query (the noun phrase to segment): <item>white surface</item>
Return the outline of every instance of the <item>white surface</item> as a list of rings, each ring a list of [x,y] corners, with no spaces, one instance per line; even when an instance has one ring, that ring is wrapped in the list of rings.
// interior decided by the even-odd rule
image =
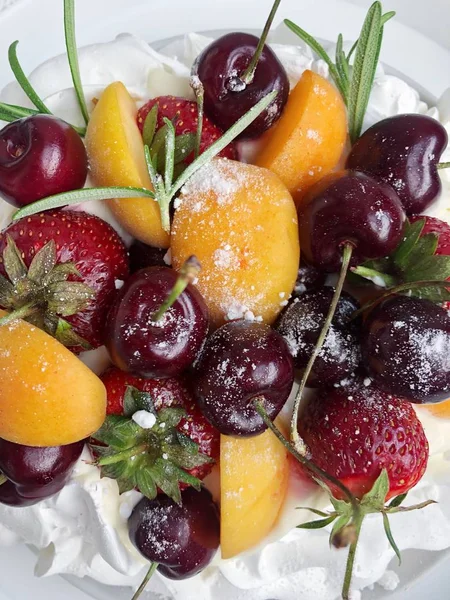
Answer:
[[[94,4],[82,0],[78,1],[80,26],[78,38],[80,44],[107,39],[125,29],[132,30],[148,39],[176,34],[188,29],[212,29],[220,23],[221,28],[238,24],[247,27],[257,27],[254,16],[244,10],[255,2],[241,0],[239,14],[229,9],[235,0],[216,2],[214,8],[222,15],[212,18],[211,11],[193,12],[196,6],[205,7],[206,0],[179,7],[176,17],[172,11],[169,24],[163,6],[167,7],[167,2],[152,1],[150,10],[148,2],[128,2],[125,15],[122,2],[108,1],[108,10],[101,14],[107,3],[98,1]],[[55,26],[47,30],[50,23],[54,24],[61,2],[45,0],[19,0],[18,5],[6,12],[4,24],[10,21],[2,32],[0,22],[0,84],[6,83],[10,76],[4,68],[5,60],[4,47],[18,36],[24,41],[20,48],[27,70],[46,56],[54,54],[62,49],[62,28]],[[450,83],[450,57],[440,50],[433,44],[413,36],[400,26],[396,26],[386,44],[392,50],[385,53],[385,59],[428,87],[437,95]],[[36,582],[25,578],[32,570],[32,555],[13,549],[0,554],[3,579],[7,573],[7,600],[25,600],[61,598],[69,600],[86,599],[85,595],[68,588],[66,583],[57,579]],[[364,11],[357,11],[337,2],[321,2],[323,7],[328,9],[326,13],[317,11],[317,2],[302,1],[302,10],[298,9],[297,2],[286,2],[282,15],[298,20],[300,14],[304,16],[302,24],[323,37],[334,37],[339,28],[348,37],[352,37]],[[447,595],[425,583],[426,596],[432,600],[444,600]],[[415,48],[418,57],[392,51],[395,45],[399,46],[399,41],[410,41],[404,48]],[[424,597],[425,592],[419,590],[415,593],[409,592],[403,597],[412,600]],[[49,7],[55,7],[54,16],[50,19],[43,17]],[[442,591],[448,586],[449,579],[443,579],[439,585]],[[24,564],[17,564],[19,554],[24,557]],[[321,23],[321,16],[327,13],[327,23]],[[156,25],[165,23],[164,32]],[[40,20],[40,26],[36,29],[36,20]],[[192,17],[188,22],[185,18],[188,14]],[[288,12],[287,6],[292,6],[292,12]],[[28,11],[36,11],[35,17]],[[195,23],[191,20],[195,13]],[[84,19],[89,13],[90,19]],[[355,21],[350,17],[356,15]],[[30,27],[30,35],[26,30]],[[86,9],[89,5],[90,13]]]

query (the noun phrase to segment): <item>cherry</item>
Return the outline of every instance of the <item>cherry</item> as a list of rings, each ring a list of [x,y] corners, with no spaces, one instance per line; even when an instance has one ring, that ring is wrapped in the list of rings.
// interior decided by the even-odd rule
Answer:
[[[390,297],[374,308],[370,313],[364,324],[362,340],[363,361],[376,385],[387,392],[401,396],[418,403],[435,402],[447,399],[450,395],[450,318],[447,311],[427,300],[403,296]]]
[[[287,344],[278,333],[265,324],[245,321],[233,321],[219,328],[207,341],[195,369],[193,379],[193,389],[204,416],[224,435],[249,436],[257,434],[265,430],[266,426],[254,406],[252,401],[257,398],[264,398],[264,407],[271,419],[275,418],[283,407],[291,391],[294,379],[293,363]]]
[[[17,506],[25,506],[36,503],[59,492],[64,486],[70,477],[74,466],[81,454],[84,446],[84,441],[64,446],[39,448],[21,445],[0,439],[0,472],[9,480],[0,487],[0,502]]]
[[[164,267],[168,265],[164,260],[164,258],[167,253],[167,249],[158,248],[147,245],[137,240],[134,240],[129,249],[130,268],[130,272],[134,273],[142,269],[147,267],[160,266]]]
[[[416,114],[404,114],[384,119],[367,130],[355,144],[347,160],[347,167],[364,172],[391,185],[397,193],[408,215],[423,212],[439,195],[442,187],[438,172],[438,164],[441,156],[447,145],[448,137],[445,128],[436,120],[428,116]]]
[[[326,278],[326,274],[322,271],[304,261],[303,257],[301,259],[294,291],[294,295],[298,296],[311,289],[315,289],[324,285]]]
[[[352,248],[351,264],[358,264],[368,259],[380,258],[389,255],[397,246],[402,236],[405,214],[399,199],[391,187],[362,173],[354,171],[343,171],[326,177],[313,187],[303,200],[299,210],[299,228],[302,251],[309,262],[318,268],[328,272],[338,271],[342,262],[342,247],[347,244]]]
[[[194,576],[206,567],[212,560],[219,546],[220,540],[220,532],[219,512],[209,492],[204,487],[199,491],[189,488],[182,492],[182,504],[178,505],[167,496],[161,494],[152,500],[144,498],[136,506],[128,522],[130,539],[139,552],[152,563],[158,563],[158,572],[170,579],[184,579]]]
[[[88,166],[86,151],[83,142],[77,132],[65,122],[52,116],[39,114],[7,124],[0,132],[0,193],[6,201],[19,208],[47,196],[82,188],[86,181]]]
[[[344,292],[340,297],[331,325],[322,348],[315,362],[307,383],[312,386],[337,383],[354,372],[360,362],[361,355],[359,341],[360,320],[350,320],[353,312],[359,308],[358,302],[350,295]],[[330,287],[324,287],[317,290],[305,292],[300,298],[295,298],[280,318],[277,328],[278,332],[286,339],[294,359],[295,366],[299,369],[304,370],[316,344],[332,301],[334,289]]]
[[[177,273],[173,269],[162,267],[151,267],[137,272],[127,280],[117,296],[107,318],[106,327],[106,345],[114,364],[122,370],[149,378],[170,377],[180,375],[196,358],[208,333],[208,315],[205,303],[198,290],[185,279],[181,282]],[[176,296],[180,289],[184,290],[165,311],[167,299]],[[163,304],[164,315],[160,310]]]
[[[197,59],[193,67],[193,75],[198,76],[204,87],[204,105],[206,114],[220,127],[224,130],[228,129],[266,95],[274,90],[278,92],[276,98],[268,108],[241,134],[241,138],[258,138],[278,120],[288,99],[290,89],[288,77],[285,69],[275,54],[265,42],[281,0],[275,1],[260,39],[250,34],[235,32],[221,37],[210,44]]]

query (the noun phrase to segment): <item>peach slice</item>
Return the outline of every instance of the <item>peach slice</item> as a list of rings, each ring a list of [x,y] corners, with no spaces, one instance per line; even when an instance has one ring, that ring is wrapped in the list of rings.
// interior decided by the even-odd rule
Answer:
[[[307,69],[291,93],[286,107],[280,120],[267,134],[263,141],[262,150],[254,162],[259,166],[267,168],[277,174],[290,191],[297,205],[301,202],[301,198],[312,185],[336,168],[342,155],[346,141],[348,128],[345,105],[339,92],[329,81]]]
[[[153,189],[145,161],[143,140],[136,122],[137,109],[136,104],[122,83],[116,82],[108,86],[101,96],[93,112],[87,129],[86,144],[93,183],[98,186],[129,186]],[[107,201],[112,211],[119,222],[132,236],[149,245],[165,248],[169,247],[169,235],[162,229],[160,211],[157,202],[149,198],[133,198],[129,199],[117,199]]]
[[[71,352],[48,334],[24,321],[19,320],[0,326],[0,438],[16,443],[38,447],[66,445],[87,438],[101,426],[105,418],[106,408],[106,390],[101,380]],[[6,312],[0,311],[0,317],[4,316]]]
[[[299,245],[297,219],[295,205],[287,189],[275,174],[265,169],[225,159],[216,159],[199,171],[185,186],[179,199],[173,222],[171,239],[172,261],[177,270],[190,255],[195,254],[202,264],[197,286],[207,303],[213,325],[220,326],[227,318],[236,318],[250,312],[270,324],[275,320],[293,289],[296,280],[299,258]]]
[[[450,399],[439,403],[420,406],[420,409],[428,412],[437,417],[444,419],[450,419]]]
[[[276,522],[285,499],[288,485],[289,473],[288,452],[270,430],[255,437],[241,438],[221,436],[220,457],[221,499],[221,552],[223,558],[231,558],[258,544],[269,534]]]

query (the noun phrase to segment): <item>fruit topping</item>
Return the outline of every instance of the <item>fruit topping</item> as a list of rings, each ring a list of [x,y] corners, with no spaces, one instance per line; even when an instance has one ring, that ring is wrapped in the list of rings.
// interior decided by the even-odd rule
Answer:
[[[200,409],[207,419],[224,435],[249,436],[265,431],[266,426],[256,411],[252,401],[256,398],[264,399],[264,406],[271,419],[275,418],[283,407],[291,391],[294,379],[293,364],[287,344],[278,333],[265,324],[245,321],[233,321],[221,327],[207,340],[199,360],[195,367],[193,387]]]
[[[177,270],[192,253],[196,255],[203,267],[196,283],[208,306],[212,323],[216,328],[226,320],[244,317],[261,319],[268,323],[272,323],[285,305],[295,285],[299,261],[299,253],[297,219],[294,203],[289,193],[277,176],[265,169],[241,163],[218,158],[198,172],[182,190],[173,221],[171,243],[173,265]]]
[[[206,567],[212,560],[219,546],[220,525],[219,520],[219,511],[209,491],[204,488],[198,491],[190,488],[182,492],[182,504],[178,505],[167,496],[161,495],[152,500],[145,498],[138,503],[130,517],[128,526],[131,541],[141,554],[153,563],[153,571],[156,567],[165,578],[179,580],[194,576]]]
[[[326,280],[326,274],[315,267],[305,262],[302,257],[301,259],[294,291],[294,296],[298,297],[306,291],[320,287],[324,285]]]
[[[258,544],[269,534],[277,520],[285,499],[288,485],[289,471],[288,452],[270,430],[259,435],[248,438],[238,438],[221,436],[220,456],[221,518],[221,548],[222,558],[231,558]]]
[[[273,125],[280,117],[289,95],[289,80],[285,69],[271,48],[265,44],[272,23],[281,0],[275,0],[274,4],[260,39],[251,34],[235,32],[223,36],[213,41],[198,57],[193,67],[193,75],[198,77],[204,88],[204,104],[206,113],[216,125],[226,130],[268,93],[276,90],[277,96],[272,103],[243,133],[241,137],[248,138],[258,137]]]
[[[450,318],[447,311],[427,300],[402,296],[388,298],[371,311],[364,324],[362,340],[363,360],[374,380],[375,384],[388,393],[405,397],[414,402],[434,402],[450,398]]]
[[[5,476],[7,481],[0,485],[0,503],[9,504],[15,506],[28,506],[36,503],[55,494],[61,490],[70,478],[75,464],[79,458],[84,447],[84,440],[69,445],[54,447],[44,447],[38,448],[16,444],[0,439],[0,477]]]
[[[158,266],[165,267],[167,264],[164,259],[167,253],[166,249],[151,247],[135,239],[129,248],[130,272],[133,273],[145,268]]]
[[[208,312],[204,301],[198,290],[190,283],[198,273],[198,261],[189,260],[178,275],[173,269],[162,267],[153,267],[141,270],[130,277],[119,292],[108,316],[105,332],[106,344],[112,360],[121,369],[147,378],[172,377],[181,373],[194,362],[198,355],[208,332]]]
[[[321,76],[311,71],[306,70],[290,95],[285,110],[279,121],[265,137],[263,146],[256,159],[256,164],[269,169],[277,174],[290,191],[297,205],[301,204],[302,198],[311,186],[335,169],[341,159],[348,131],[345,105],[339,93],[334,86]]]
[[[72,353],[52,337],[40,329],[22,320],[16,320],[0,327],[0,438],[19,444],[40,447],[70,444],[86,438],[99,428],[105,418],[106,396],[105,388],[97,376]],[[0,310],[0,317],[5,316],[4,312]]]
[[[353,373],[360,363],[361,355],[359,340],[360,320],[351,320],[352,315],[359,307],[358,302],[351,296],[344,292],[340,297],[333,320],[325,341],[308,378],[308,385],[312,386],[337,383]],[[277,326],[277,331],[286,339],[294,360],[295,367],[303,371],[307,365],[322,328],[332,300],[334,291],[332,287],[324,287],[319,289],[306,292],[292,302],[282,315]]]
[[[15,206],[20,207],[50,195],[83,188],[87,175],[88,167],[85,147],[78,133],[68,123],[49,115],[34,115],[6,125],[0,132],[0,194],[6,201]]]
[[[116,293],[116,282],[125,280],[128,275],[128,262],[127,251],[121,239],[111,226],[97,217],[83,212],[57,210],[43,213],[15,222],[0,233],[0,306],[13,312],[9,319],[17,315],[40,327],[74,351],[98,347],[104,343],[103,332],[107,314]]]
[[[418,114],[395,115],[377,123],[367,130],[354,145],[347,161],[347,168],[364,172],[392,186],[398,195],[408,215],[422,213],[440,194],[442,187],[438,171],[439,160],[448,143],[448,136],[444,127],[434,118]]]

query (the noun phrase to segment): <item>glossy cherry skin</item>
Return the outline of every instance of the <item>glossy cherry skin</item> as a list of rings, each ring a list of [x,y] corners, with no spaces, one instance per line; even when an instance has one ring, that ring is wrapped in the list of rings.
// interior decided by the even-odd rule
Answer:
[[[158,571],[167,578],[178,580],[189,578],[203,570],[212,560],[220,544],[220,527],[219,512],[209,491],[202,487],[200,491],[189,488],[182,492],[182,506],[178,505],[166,495],[160,494],[154,500],[142,499],[135,508],[128,522],[129,533],[131,541],[141,554],[150,561],[159,563]]]
[[[294,290],[294,295],[299,296],[309,290],[321,287],[325,284],[326,274],[315,267],[307,263],[302,259],[300,262],[297,279]]]
[[[442,188],[437,166],[441,156],[448,143],[448,136],[444,127],[435,119],[424,115],[414,114],[405,114],[384,119],[368,129],[354,145],[347,161],[347,168],[362,171],[392,186],[397,193],[408,215],[422,213],[439,195]]]
[[[83,188],[86,180],[88,168],[87,155],[82,139],[74,129],[64,121],[50,115],[35,115],[8,124],[0,132],[0,194],[7,202],[19,208],[44,197],[64,192]]]
[[[128,279],[120,291],[108,315],[105,332],[106,346],[115,365],[122,370],[148,378],[160,378],[177,376],[193,363],[197,357],[207,335],[209,325],[207,307],[201,295],[193,285],[189,285],[172,306],[158,322],[151,320],[154,314],[166,299],[177,281],[177,273],[170,268],[152,267],[137,272]]]
[[[258,397],[263,398],[264,407],[271,419],[275,419],[287,401],[293,385],[294,377],[293,361],[286,343],[282,336],[265,324],[245,321],[233,321],[216,330],[206,343],[195,369],[192,380],[193,388],[198,403],[203,414],[223,435],[250,436],[258,434],[267,428],[251,401]]]
[[[0,503],[10,504],[16,506],[27,506],[38,502],[55,494],[61,490],[70,478],[73,468],[81,455],[84,447],[84,441],[64,446],[52,447],[36,447],[24,446],[0,439],[0,471],[7,477],[8,482],[0,486]]]
[[[362,173],[354,171],[343,171],[326,177],[313,187],[304,198],[299,209],[299,230],[301,247],[306,259],[317,268],[327,272],[339,271],[342,260],[342,247],[346,242],[353,246],[351,265],[359,264],[365,260],[384,257],[390,254],[397,246],[402,236],[405,214],[398,196],[391,187]]]
[[[386,300],[371,311],[364,324],[362,340],[363,362],[374,382],[379,388],[392,394],[401,396],[417,403],[428,403],[441,401],[450,398],[450,318],[447,311],[427,300],[403,296],[398,296]]]
[[[163,260],[167,253],[167,249],[158,248],[147,245],[135,239],[129,248],[130,272],[134,273],[144,268],[158,266],[166,267],[167,263]]]
[[[353,373],[357,368],[361,359],[361,353],[359,339],[361,324],[359,319],[351,320],[353,312],[359,308],[359,304],[350,294],[342,292],[331,327],[321,351],[315,361],[313,369],[308,379],[308,385],[312,386],[332,384],[337,383]],[[304,370],[314,349],[330,307],[334,291],[332,287],[323,287],[316,290],[307,291],[288,305],[281,317],[277,326],[277,330],[286,340],[293,356],[295,367],[300,370]]]
[[[223,36],[212,42],[197,59],[193,68],[193,74],[198,76],[204,87],[204,102],[205,112],[213,122],[226,132],[232,125],[266,95],[273,91],[279,92],[274,101],[241,135],[241,139],[259,137],[278,120],[288,99],[290,87],[287,74],[282,64],[269,46],[265,46],[259,59],[253,81],[246,85],[240,78],[249,64],[255,52],[259,39],[251,34],[235,32]]]

